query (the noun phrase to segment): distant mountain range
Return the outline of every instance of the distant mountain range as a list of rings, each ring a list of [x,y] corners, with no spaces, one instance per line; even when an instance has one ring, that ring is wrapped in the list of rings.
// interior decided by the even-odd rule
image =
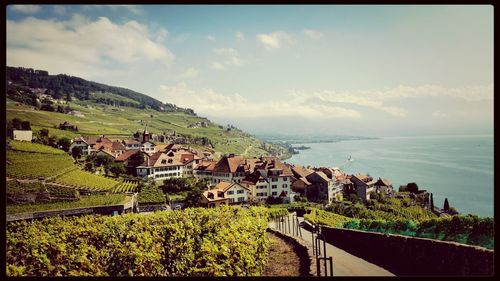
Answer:
[[[324,135],[300,135],[278,134],[256,134],[256,137],[268,142],[273,143],[299,144],[308,143],[326,143],[353,140],[378,139],[373,137],[356,136],[338,135],[330,135],[332,136]]]

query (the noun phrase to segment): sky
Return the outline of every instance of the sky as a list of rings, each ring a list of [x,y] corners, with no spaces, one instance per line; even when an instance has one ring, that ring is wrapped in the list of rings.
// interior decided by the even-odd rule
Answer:
[[[253,134],[294,134],[351,135],[375,137],[462,134],[493,134],[493,7],[489,5],[406,5],[402,6],[294,5],[8,5],[7,9],[6,56],[8,65],[47,70],[51,74],[63,73],[106,84],[128,88],[151,96],[161,101],[191,108],[199,115],[221,124],[230,124]]]

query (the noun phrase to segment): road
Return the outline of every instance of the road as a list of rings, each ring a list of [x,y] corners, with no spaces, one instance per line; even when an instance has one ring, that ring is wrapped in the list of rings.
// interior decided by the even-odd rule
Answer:
[[[383,268],[358,257],[347,252],[328,243],[326,243],[326,257],[333,256],[333,275],[336,276],[395,276],[394,274]],[[302,238],[311,244],[312,240],[311,232],[301,227]],[[274,229],[274,223],[272,222],[269,226]],[[299,223],[305,219],[299,217]],[[323,251],[323,242],[321,242],[321,251]],[[321,256],[323,256],[323,252],[321,252]]]

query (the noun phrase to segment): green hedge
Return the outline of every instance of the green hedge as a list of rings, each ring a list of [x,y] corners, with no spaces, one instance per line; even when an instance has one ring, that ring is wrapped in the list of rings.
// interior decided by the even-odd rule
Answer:
[[[364,220],[354,219],[344,223],[343,227],[353,229],[411,236],[441,240],[452,241],[465,244],[476,245],[492,249],[494,246],[494,225],[493,218],[481,218],[471,215],[465,216],[457,216],[433,219],[417,222],[410,220],[398,220],[394,221],[376,220]]]
[[[159,212],[151,214],[127,214],[119,216],[88,216],[68,218],[49,218],[32,222],[16,222],[7,225],[6,242],[7,275],[12,276],[248,276],[261,275],[267,259],[268,241],[265,235],[268,223],[268,213],[266,208],[256,207],[245,209],[237,207],[223,206],[209,209],[195,208],[181,211]]]

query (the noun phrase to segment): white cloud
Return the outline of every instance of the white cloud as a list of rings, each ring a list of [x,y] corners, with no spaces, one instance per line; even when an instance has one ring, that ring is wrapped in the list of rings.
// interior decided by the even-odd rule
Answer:
[[[216,38],[214,36],[210,35],[208,35],[207,38],[207,40],[214,42],[216,41]]]
[[[257,34],[256,37],[259,42],[263,44],[266,49],[278,49],[286,42],[292,42],[292,37],[286,33],[281,31],[277,31],[267,34]]]
[[[131,65],[137,63],[169,63],[176,57],[163,44],[152,38],[153,34],[149,31],[148,27],[135,21],[131,21],[121,24],[114,23],[104,16],[92,21],[80,15],[75,15],[71,20],[65,21],[48,20],[29,17],[19,21],[7,20],[7,64],[13,66],[25,66],[47,70],[53,73],[70,73],[74,75],[80,75],[88,78],[94,77],[107,71],[113,72],[120,71],[116,64]]]
[[[27,14],[34,14],[40,11],[41,7],[38,5],[11,5],[11,9],[14,11]]]
[[[438,110],[438,111],[433,112],[432,116],[440,118],[447,118],[448,116],[447,114],[442,112]]]
[[[194,78],[198,76],[199,72],[199,70],[194,68],[190,68],[192,67],[188,68],[183,72],[182,72],[176,76],[176,79],[180,80],[184,80]]]
[[[218,62],[212,62],[211,65],[212,68],[215,69],[224,69],[224,65]]]
[[[235,35],[236,39],[240,41],[244,41],[245,39],[245,37],[243,33],[239,31],[235,33]]]
[[[164,94],[164,100],[175,103],[179,106],[193,108],[196,112],[210,116],[242,118],[243,117],[251,118],[274,117],[301,117],[309,119],[350,118],[358,119],[362,116],[358,111],[337,106],[330,106],[318,103],[314,104],[307,103],[303,104],[300,98],[289,97],[284,99],[268,100],[264,102],[253,102],[249,100],[237,93],[230,95],[224,95],[216,92],[212,89],[194,89],[189,87],[186,83],[182,82],[172,86],[163,85],[159,87]]]
[[[239,66],[242,64],[238,51],[234,49],[230,48],[214,48],[212,51],[216,54],[223,60],[223,64],[226,65]]]
[[[463,99],[469,101],[489,100],[493,100],[493,83],[488,85],[479,85],[455,88],[448,88],[436,85],[426,85],[414,87],[406,86],[400,86],[384,91],[371,91],[369,94],[385,100],[394,99],[428,97],[445,96]]]
[[[304,34],[312,39],[317,40],[322,38],[323,37],[323,33],[319,31],[315,30],[306,29],[302,31]]]

